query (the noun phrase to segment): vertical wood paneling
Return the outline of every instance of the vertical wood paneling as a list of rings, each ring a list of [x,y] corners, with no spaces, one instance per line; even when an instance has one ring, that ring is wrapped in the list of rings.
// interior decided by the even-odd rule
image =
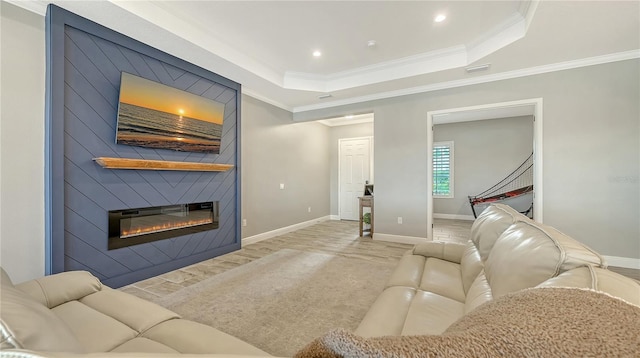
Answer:
[[[174,261],[180,264],[187,263],[191,260],[208,258],[239,248],[241,239],[237,235],[237,194],[239,187],[236,169],[221,173],[203,172],[164,172],[104,169],[93,163],[92,158],[102,156],[180,161],[210,162],[232,164],[237,164],[237,107],[239,91],[216,82],[216,75],[203,77],[176,66],[175,57],[168,63],[164,56],[152,57],[141,52],[127,40],[128,46],[95,35],[88,28],[95,27],[102,33],[108,30],[91,23],[87,28],[66,26],[62,43],[64,47],[64,119],[63,152],[58,154],[64,156],[64,236],[52,240],[64,240],[64,270],[88,270],[105,282],[121,285],[174,268]],[[133,147],[115,144],[115,133],[121,72],[126,72],[226,104],[220,154],[192,153]],[[219,229],[113,250],[107,250],[108,210],[176,204],[202,201],[219,201],[220,221]]]

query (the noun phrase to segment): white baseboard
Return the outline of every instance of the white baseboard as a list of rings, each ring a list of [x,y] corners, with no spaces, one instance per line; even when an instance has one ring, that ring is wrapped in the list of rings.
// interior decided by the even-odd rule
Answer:
[[[448,214],[444,214],[434,213],[433,216],[434,219],[439,219],[460,220],[464,220],[473,221],[476,219],[471,215],[466,215]]]
[[[271,238],[288,233],[294,231],[307,227],[311,226],[320,222],[326,221],[330,219],[330,215],[318,218],[285,227],[252,236],[248,237],[242,239],[242,245],[247,245],[255,243]]]
[[[373,240],[409,244],[417,244],[424,243],[430,241],[426,238],[406,236],[388,234],[374,233]]]
[[[603,255],[606,261],[608,266],[621,267],[625,268],[640,269],[640,259],[614,256],[609,256]]]
[[[329,220],[341,220],[339,215],[330,215],[329,218]]]

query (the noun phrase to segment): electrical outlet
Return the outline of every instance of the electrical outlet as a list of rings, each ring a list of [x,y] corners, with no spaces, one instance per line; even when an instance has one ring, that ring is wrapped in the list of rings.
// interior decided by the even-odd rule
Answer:
[[[245,227],[247,226],[247,221],[248,220],[244,219],[242,221],[242,226]]]
[[[308,207],[308,212],[311,213],[311,206]]]
[[[281,190],[285,188],[285,187],[284,183],[280,183],[280,188]]]
[[[404,223],[403,222],[403,218],[402,217],[398,217],[397,219],[397,223],[400,224]]]

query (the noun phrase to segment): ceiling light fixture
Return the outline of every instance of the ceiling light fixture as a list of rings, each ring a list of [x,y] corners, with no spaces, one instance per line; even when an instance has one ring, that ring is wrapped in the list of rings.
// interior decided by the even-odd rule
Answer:
[[[375,40],[371,40],[367,41],[367,46],[370,47],[375,47],[377,45],[377,41]]]
[[[487,70],[490,66],[490,64],[488,62],[487,64],[475,65],[477,66],[472,66],[465,68],[466,72],[469,73]]]
[[[440,15],[437,15],[434,19],[435,22],[439,23],[445,20],[446,19],[446,15],[442,14],[438,14]]]
[[[316,50],[311,54],[315,57],[320,57],[322,55],[321,51],[317,50]]]
[[[346,115],[345,118],[348,119],[353,119],[354,117],[354,115]]]

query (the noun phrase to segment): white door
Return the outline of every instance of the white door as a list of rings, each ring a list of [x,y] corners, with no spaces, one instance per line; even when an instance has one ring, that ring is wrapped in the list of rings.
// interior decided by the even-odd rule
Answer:
[[[364,192],[364,186],[366,182],[372,183],[371,173],[372,153],[372,137],[366,138],[339,139],[339,211],[340,219],[345,220],[359,220],[358,216],[359,212],[359,204],[358,197],[363,196]]]

